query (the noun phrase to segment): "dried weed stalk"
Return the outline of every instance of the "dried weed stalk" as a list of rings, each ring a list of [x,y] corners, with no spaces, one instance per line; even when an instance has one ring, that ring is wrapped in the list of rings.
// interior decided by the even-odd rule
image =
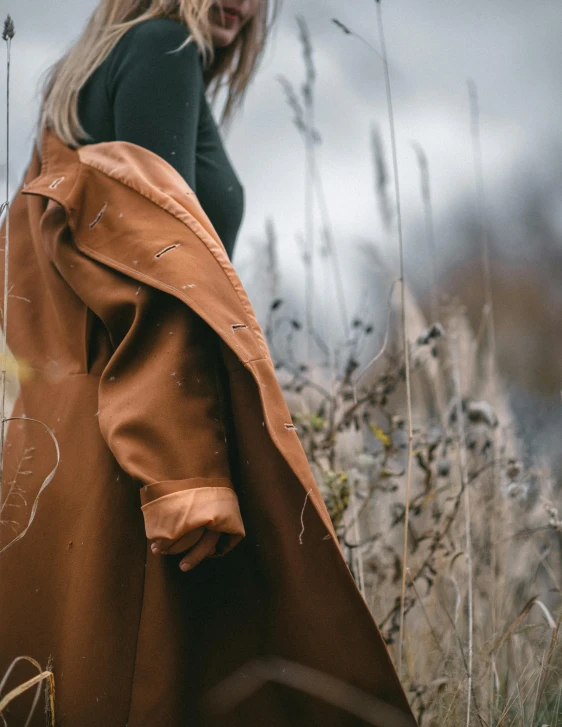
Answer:
[[[60,455],[58,442],[52,430],[41,421],[28,417],[6,417],[6,406],[8,375],[11,369],[21,378],[30,374],[23,362],[14,362],[8,355],[7,335],[8,325],[8,300],[11,296],[9,283],[10,203],[10,86],[11,42],[15,35],[14,24],[9,14],[5,20],[2,36],[7,48],[6,81],[6,196],[0,210],[0,215],[5,213],[4,234],[4,273],[3,282],[4,288],[2,314],[2,350],[0,376],[0,524],[13,526],[19,532],[0,548],[0,555],[25,536],[34,519],[41,495],[52,480],[59,466]],[[19,507],[22,503],[27,506],[27,489],[19,483],[21,478],[31,474],[31,471],[22,468],[24,462],[31,457],[31,450],[27,448],[18,464],[7,494],[4,492],[6,424],[14,419],[21,422],[38,424],[45,428],[52,439],[56,450],[56,462],[54,467],[43,481],[35,494],[26,524],[22,524],[22,518],[6,521],[3,515],[7,507]],[[30,723],[39,699],[42,684],[46,685],[45,696],[47,725],[55,725],[54,700],[54,675],[49,665],[45,671],[36,660],[28,656],[18,656],[12,663],[0,681],[0,696],[16,664],[21,661],[28,661],[40,672],[32,678],[12,689],[5,695],[0,697],[0,715],[3,725],[7,724],[3,711],[14,699],[33,687],[37,687],[25,727]]]

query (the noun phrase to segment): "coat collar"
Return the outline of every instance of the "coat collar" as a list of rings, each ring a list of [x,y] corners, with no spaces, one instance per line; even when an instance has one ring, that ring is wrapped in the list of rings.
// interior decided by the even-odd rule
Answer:
[[[67,210],[76,246],[80,251],[129,276],[179,297],[212,326],[244,364],[256,359],[270,358],[266,342],[247,295],[219,237],[191,188],[172,166],[153,152],[131,143],[120,141],[97,143],[73,149],[67,146],[52,132],[48,130],[43,134],[40,174],[32,180],[25,180],[22,192],[55,200]],[[143,215],[158,215],[158,236],[148,233],[138,216],[122,214],[111,201],[119,199],[121,184],[134,193],[135,202],[141,204]],[[191,232],[180,236],[181,243],[173,253],[158,257],[159,252],[178,242],[177,220]],[[97,214],[90,213],[91,220],[84,215],[89,203],[96,205]],[[99,224],[92,225],[98,214],[106,216]]]

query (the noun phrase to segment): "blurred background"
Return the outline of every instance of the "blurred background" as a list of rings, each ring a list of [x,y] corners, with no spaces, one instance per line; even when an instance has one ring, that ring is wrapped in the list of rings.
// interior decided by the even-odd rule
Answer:
[[[396,0],[383,3],[395,115],[407,283],[431,320],[430,291],[435,270],[440,293],[459,296],[476,332],[481,322],[484,290],[481,250],[483,237],[489,241],[498,362],[528,457],[546,453],[558,476],[562,473],[561,418],[562,341],[559,334],[562,315],[562,165],[560,69],[562,65],[562,7],[559,0],[473,0],[470,4],[440,0]],[[372,275],[373,252],[395,271],[397,245],[387,107],[374,0],[283,0],[277,25],[243,109],[225,136],[226,147],[246,191],[246,211],[233,259],[262,321],[275,294],[291,302],[297,314],[304,306],[307,266],[302,264],[307,250],[315,255],[313,306],[318,325],[336,341],[343,335],[342,305],[331,266],[336,259],[348,320],[366,309],[380,338],[383,333],[390,282],[388,275]],[[0,0],[0,18],[10,12],[17,28],[12,50],[10,187],[14,192],[30,157],[41,73],[65,51],[96,5],[95,0]],[[324,211],[308,197],[305,147],[280,76],[300,95],[306,73],[297,15],[305,21],[310,37],[314,70],[314,126],[320,138],[315,147],[317,169],[322,180]],[[479,211],[474,158],[476,118],[480,129],[483,210]],[[422,153],[428,164],[431,205],[423,201],[419,159]],[[329,219],[334,257],[326,256],[322,233]],[[0,114],[1,158],[5,158],[5,113]],[[263,272],[270,269],[273,239],[276,259],[274,281]],[[0,95],[5,97],[5,75],[0,75]],[[390,202],[385,210],[381,188],[385,188]],[[5,166],[0,166],[1,183],[5,185]],[[336,18],[350,33],[332,22]]]

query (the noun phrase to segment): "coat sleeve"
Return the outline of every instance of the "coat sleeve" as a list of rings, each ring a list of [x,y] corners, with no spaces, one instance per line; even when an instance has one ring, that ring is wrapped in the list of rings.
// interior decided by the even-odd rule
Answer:
[[[226,405],[218,370],[220,352],[217,333],[185,304],[173,296],[138,282],[80,253],[69,240],[61,240],[61,235],[52,256],[59,271],[86,306],[85,342],[88,372],[99,372],[99,424],[102,435],[120,465],[140,486],[140,498],[147,538],[167,538],[175,541],[202,527],[222,533],[222,555],[232,549],[245,535],[237,496],[231,481],[227,441],[221,408]],[[110,344],[110,355],[96,350],[96,325]]]

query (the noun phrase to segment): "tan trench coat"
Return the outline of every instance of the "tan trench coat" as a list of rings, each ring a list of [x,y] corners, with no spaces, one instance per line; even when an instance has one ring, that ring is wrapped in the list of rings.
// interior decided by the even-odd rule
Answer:
[[[391,727],[415,724],[384,642],[348,570],[274,372],[272,360],[248,298],[218,236],[191,189],[170,165],[148,150],[126,142],[99,143],[72,150],[47,131],[40,156],[36,152],[11,207],[8,327],[9,348],[28,370],[12,416],[41,421],[53,430],[61,452],[58,470],[40,496],[34,520],[24,537],[0,554],[0,670],[3,674],[16,656],[27,654],[55,672],[56,724],[62,727],[265,727],[377,725]],[[42,424],[15,418],[8,426],[2,498],[2,546],[24,529],[38,489],[57,461],[54,442]],[[152,555],[148,538],[164,534],[172,538],[199,526],[224,532],[225,555],[206,559],[188,574],[179,570],[180,555]],[[28,691],[5,712],[9,725],[22,726],[33,695]],[[29,665],[19,661],[2,693],[35,674]],[[325,679],[318,689],[317,671],[365,692],[369,702]],[[31,724],[45,725],[41,703]]]

